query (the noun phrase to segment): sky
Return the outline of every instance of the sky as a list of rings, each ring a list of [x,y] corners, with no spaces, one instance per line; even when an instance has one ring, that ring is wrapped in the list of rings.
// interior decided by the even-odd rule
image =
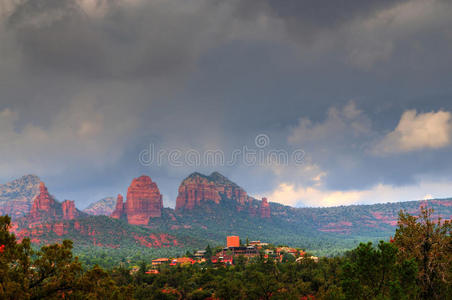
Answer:
[[[143,174],[149,175],[159,186],[166,207],[174,207],[179,183],[194,171],[208,174],[217,170],[240,185],[253,197],[268,197],[270,201],[298,207],[380,203],[452,196],[452,1],[443,0],[371,0],[367,1],[287,0],[276,1],[264,0],[0,0],[0,182],[6,182],[26,174],[38,174],[58,200],[72,199],[80,209],[104,197],[125,193],[132,179]]]

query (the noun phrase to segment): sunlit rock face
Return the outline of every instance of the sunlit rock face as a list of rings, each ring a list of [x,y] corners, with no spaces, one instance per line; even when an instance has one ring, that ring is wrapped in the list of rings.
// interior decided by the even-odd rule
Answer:
[[[150,177],[144,175],[134,179],[128,189],[127,196],[127,200],[124,206],[124,211],[127,217],[128,223],[136,225],[144,225],[148,224],[150,218],[157,217],[161,217],[161,211],[163,207],[162,197],[156,183],[152,181]]]
[[[267,198],[262,198],[262,200],[260,206],[260,217],[263,218],[270,218],[270,206],[268,202]]]
[[[126,219],[129,224],[140,225],[148,225],[150,218],[162,217],[161,216],[163,206],[162,197],[156,183],[152,181],[150,177],[144,175],[134,179],[128,189],[126,202],[124,204],[122,195],[118,195],[115,209],[111,215],[112,218],[121,219]]]
[[[221,197],[217,189],[217,185],[207,177],[197,173],[193,173],[182,182],[179,188],[178,192],[178,196],[176,202],[176,210],[190,210],[198,206],[202,206],[203,203],[208,202],[212,202],[216,204],[219,204],[221,200]]]
[[[249,196],[247,194],[245,190],[224,176],[217,172],[215,172],[208,176],[198,173],[193,173],[181,182],[178,192],[178,196],[176,200],[176,211],[180,212],[193,210],[194,208],[203,206],[210,203],[215,204],[220,204],[223,200],[234,206],[237,211],[247,211],[252,216],[256,216],[258,208],[255,205],[256,200]],[[270,207],[266,201],[259,209],[259,216],[267,219],[270,215]]]
[[[49,193],[44,183],[41,181],[39,188],[40,192],[35,198],[31,209],[28,217],[33,220],[39,219],[43,217],[50,217],[55,218],[57,215],[57,203]]]
[[[45,221],[68,220],[73,220],[85,214],[78,210],[75,205],[75,202],[71,200],[66,200],[61,203],[55,200],[49,193],[47,188],[42,181],[39,186],[39,194],[34,198],[31,210],[23,219],[29,220],[30,224],[39,223]]]
[[[76,218],[80,215],[75,206],[75,205],[74,201],[68,200],[66,200],[62,202],[62,209],[63,219],[66,220],[72,220]]]
[[[124,215],[124,209],[123,196],[120,194],[118,194],[117,199],[115,210],[112,212],[111,217],[117,219],[121,219]]]

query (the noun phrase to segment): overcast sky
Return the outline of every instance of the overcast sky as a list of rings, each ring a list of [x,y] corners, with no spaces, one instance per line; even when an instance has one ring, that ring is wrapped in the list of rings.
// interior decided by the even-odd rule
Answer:
[[[452,196],[452,2],[447,0],[375,1],[271,0],[0,0],[0,183],[31,173],[40,176],[58,200],[73,199],[80,209],[103,197],[124,193],[132,178],[146,173],[159,185],[166,207],[174,207],[178,184],[190,173],[196,171],[208,174],[218,170],[256,197],[266,196],[272,201],[295,206],[323,206],[400,201]],[[224,160],[204,161],[205,153],[223,154]],[[258,154],[256,162],[245,158],[245,152]],[[150,159],[150,153],[159,153],[161,160]],[[279,153],[274,160],[267,159],[272,153]]]

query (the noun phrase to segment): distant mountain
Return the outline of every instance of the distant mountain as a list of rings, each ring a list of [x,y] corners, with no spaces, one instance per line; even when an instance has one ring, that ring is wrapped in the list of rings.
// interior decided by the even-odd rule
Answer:
[[[95,202],[91,204],[86,208],[82,211],[90,215],[103,215],[108,216],[114,211],[116,203],[116,198],[114,197],[106,197],[102,199]]]
[[[88,216],[87,214],[76,209],[73,201],[66,200],[61,203],[57,201],[51,196],[43,182],[39,183],[39,193],[34,199],[30,212],[23,217],[16,219],[12,224],[12,230],[20,240],[25,237],[30,237],[32,243],[41,245],[51,243],[58,242],[64,239],[70,239],[74,241],[77,247],[84,246],[93,246],[115,248],[125,248],[134,247],[151,248],[174,247],[193,246],[197,239],[189,238],[180,238],[176,235],[163,232],[149,228],[131,225],[122,220],[117,220],[104,216]]]
[[[240,235],[241,239],[260,240],[276,244],[284,244],[305,248],[319,255],[339,253],[352,248],[359,242],[387,239],[394,234],[400,209],[417,216],[420,206],[427,206],[435,210],[435,215],[447,220],[452,218],[452,199],[448,199],[365,205],[357,205],[322,208],[295,208],[270,202],[266,199],[258,200],[248,195],[244,189],[221,174],[215,172],[209,175],[194,173],[190,175],[181,182],[178,192],[176,209],[162,208],[162,199],[156,183],[149,177],[144,175],[134,179],[128,189],[125,202],[122,195],[118,195],[111,217],[101,216],[88,216],[76,209],[73,201],[57,202],[48,192],[43,183],[38,186],[40,193],[36,196],[27,216],[15,219],[13,229],[18,237],[30,236],[34,243],[47,243],[69,238],[81,245],[128,249],[133,248],[157,248],[178,249],[180,254],[181,248],[223,244],[227,235]],[[97,202],[91,206],[96,208]]]
[[[0,185],[0,215],[9,214],[13,219],[21,217],[27,214],[30,210],[32,206],[33,199],[39,192],[39,185],[41,181],[38,176],[34,175],[27,175],[12,181],[8,183]]]

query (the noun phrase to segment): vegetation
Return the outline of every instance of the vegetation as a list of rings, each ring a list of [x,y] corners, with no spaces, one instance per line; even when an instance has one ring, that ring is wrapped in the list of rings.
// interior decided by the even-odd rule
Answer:
[[[432,210],[422,209],[420,216],[416,217],[403,212],[399,213],[398,227],[393,240],[375,245],[371,243],[362,243],[356,248],[342,256],[324,257],[317,262],[307,256],[296,261],[288,254],[281,260],[275,260],[262,254],[249,261],[239,255],[234,260],[234,265],[214,265],[209,262],[174,266],[160,265],[157,274],[149,274],[150,262],[146,258],[132,270],[125,261],[106,271],[101,267],[84,265],[72,253],[72,242],[67,240],[59,244],[44,246],[39,250],[33,250],[27,237],[18,243],[14,235],[9,232],[10,220],[8,216],[0,217],[0,299],[184,299],[410,299],[452,299],[452,254],[451,223],[440,219],[432,220]],[[216,251],[209,245],[209,256]]]

